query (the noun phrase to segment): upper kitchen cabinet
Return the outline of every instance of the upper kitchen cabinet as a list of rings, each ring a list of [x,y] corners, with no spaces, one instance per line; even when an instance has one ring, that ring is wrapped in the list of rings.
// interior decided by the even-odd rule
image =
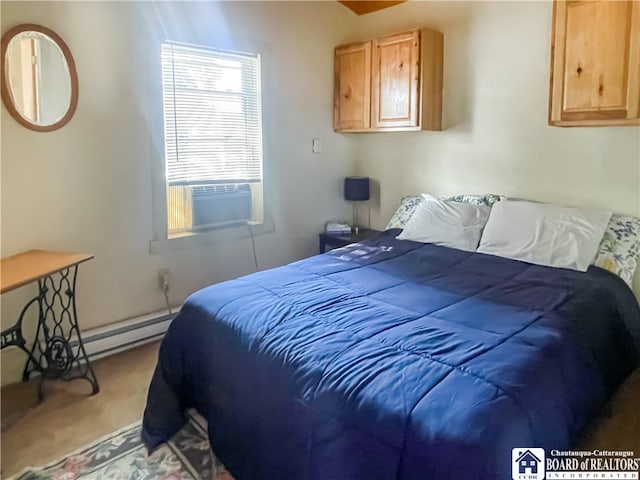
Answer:
[[[618,1],[598,0],[576,1],[557,0],[554,4],[550,93],[549,124],[557,126],[595,126],[640,125],[640,1]]]
[[[387,36],[367,42],[337,47],[335,53],[334,130],[342,132],[402,131],[421,130],[441,130],[443,57],[443,34],[429,29],[417,29],[409,32]]]

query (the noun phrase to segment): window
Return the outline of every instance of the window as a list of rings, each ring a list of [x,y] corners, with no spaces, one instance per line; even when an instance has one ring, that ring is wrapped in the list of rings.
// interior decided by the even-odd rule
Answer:
[[[262,133],[260,55],[215,50],[164,42],[161,51],[165,144],[165,163],[167,198],[167,229],[169,237],[200,230],[223,226],[250,223],[263,223]]]

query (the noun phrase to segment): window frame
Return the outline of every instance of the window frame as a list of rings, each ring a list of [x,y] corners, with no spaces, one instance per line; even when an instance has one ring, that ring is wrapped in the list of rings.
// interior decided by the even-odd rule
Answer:
[[[270,142],[272,127],[264,120],[270,117],[272,106],[267,92],[273,91],[272,86],[271,50],[269,45],[261,42],[233,40],[233,45],[212,45],[200,42],[186,43],[195,47],[233,52],[249,52],[260,56],[260,89],[262,93],[262,154],[263,222],[259,224],[250,224],[222,225],[203,230],[191,231],[169,236],[168,226],[167,195],[164,119],[161,50],[161,45],[166,42],[179,43],[181,42],[163,39],[150,46],[148,71],[149,77],[149,127],[151,131],[151,169],[152,181],[151,190],[153,237],[149,244],[150,254],[158,254],[209,245],[220,242],[241,239],[275,232],[275,225],[272,214],[271,195],[271,184],[268,167],[271,149]]]

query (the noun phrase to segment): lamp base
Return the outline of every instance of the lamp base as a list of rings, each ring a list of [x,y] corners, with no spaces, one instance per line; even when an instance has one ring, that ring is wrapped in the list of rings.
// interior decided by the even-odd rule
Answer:
[[[370,218],[370,208],[368,202],[360,202],[352,201],[352,221],[351,225],[352,227],[352,231],[357,235],[360,230],[366,227],[359,225],[358,210],[358,203],[367,203],[368,209],[368,215],[369,215],[367,228],[370,228],[371,221]]]
[[[351,202],[352,204],[352,221],[351,225],[352,227],[352,231],[356,232],[357,226],[357,213],[356,202]]]

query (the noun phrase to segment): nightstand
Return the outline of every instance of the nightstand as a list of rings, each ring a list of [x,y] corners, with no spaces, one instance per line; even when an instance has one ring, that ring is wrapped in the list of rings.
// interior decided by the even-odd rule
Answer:
[[[380,231],[371,229],[361,228],[357,234],[353,233],[345,235],[339,234],[329,234],[324,232],[319,234],[319,253],[325,253],[327,246],[334,248],[342,247],[352,243],[355,243],[370,237],[380,232]]]

